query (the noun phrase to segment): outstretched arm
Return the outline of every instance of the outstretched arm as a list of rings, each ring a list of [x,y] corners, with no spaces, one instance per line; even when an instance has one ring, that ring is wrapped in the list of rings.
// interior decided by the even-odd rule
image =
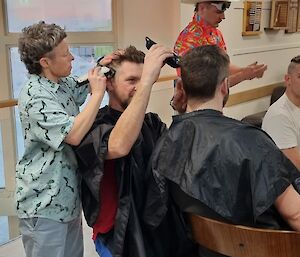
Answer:
[[[264,74],[265,70],[266,72],[267,66],[264,64],[257,64],[256,62],[254,63],[249,65],[245,67],[239,67],[233,64],[230,64],[230,70],[229,83],[230,87],[231,87],[243,81],[247,80],[251,80],[254,78],[261,78]]]

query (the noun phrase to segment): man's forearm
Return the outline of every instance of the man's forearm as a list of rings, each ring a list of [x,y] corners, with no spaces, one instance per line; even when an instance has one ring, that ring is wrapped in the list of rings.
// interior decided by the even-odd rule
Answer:
[[[235,86],[236,85],[241,82],[245,80],[243,77],[243,73],[240,71],[241,72],[237,72],[233,74],[229,75],[228,79],[229,83],[229,87]]]
[[[94,121],[99,109],[99,107],[103,98],[104,94],[104,91],[103,93],[99,93],[91,95],[89,102],[86,105],[82,112],[78,114],[75,118],[73,126],[71,130],[64,140],[67,143],[71,145],[78,145],[89,130],[91,127]]]
[[[108,145],[108,152],[107,159],[112,159],[119,158],[128,154],[130,150],[135,142],[140,132],[144,119],[151,92],[152,85],[144,85],[140,84],[138,88],[129,105],[124,111],[120,117],[110,135]]]

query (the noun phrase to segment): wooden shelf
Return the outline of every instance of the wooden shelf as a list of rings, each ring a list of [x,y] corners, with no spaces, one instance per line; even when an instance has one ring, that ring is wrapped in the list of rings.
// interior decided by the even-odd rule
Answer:
[[[273,32],[277,31],[276,32],[280,30],[287,29],[285,28],[275,28],[265,27],[264,30],[267,31],[275,31]]]
[[[261,34],[263,32],[259,31],[243,31],[242,34],[242,36],[257,36]]]
[[[288,27],[288,22],[289,4],[289,0],[272,0],[271,10],[270,23],[270,28],[287,29]]]

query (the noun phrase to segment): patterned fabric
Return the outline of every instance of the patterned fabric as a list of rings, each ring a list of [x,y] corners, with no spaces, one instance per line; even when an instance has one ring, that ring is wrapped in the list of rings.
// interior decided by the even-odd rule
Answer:
[[[19,109],[25,144],[25,151],[16,168],[16,191],[17,213],[20,218],[24,218],[41,217],[63,222],[67,222],[79,216],[81,208],[79,196],[79,183],[77,162],[71,146],[63,142],[64,139],[71,129],[73,125],[75,116],[79,113],[79,107],[85,100],[88,92],[86,87],[76,87],[76,81],[72,78],[62,78],[59,83],[55,83],[43,77],[31,74],[29,80],[25,85],[22,90],[19,97]]]
[[[182,56],[189,50],[196,47],[203,45],[216,45],[225,50],[226,52],[226,46],[221,31],[214,27],[208,24],[197,14],[195,14],[192,21],[188,25],[180,34],[178,37],[174,47],[174,51],[179,55]]]

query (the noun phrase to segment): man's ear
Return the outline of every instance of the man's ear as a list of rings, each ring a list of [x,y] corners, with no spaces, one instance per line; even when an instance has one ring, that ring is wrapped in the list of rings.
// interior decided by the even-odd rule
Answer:
[[[285,74],[284,79],[286,87],[287,86],[290,84],[291,76],[290,74]]]
[[[181,78],[177,78],[175,86],[175,92],[177,92],[182,95],[182,97],[186,99],[186,95],[185,91],[183,87],[183,83]]]
[[[107,92],[110,92],[114,90],[113,84],[113,80],[112,82],[113,78],[109,78],[111,79],[107,79],[106,84],[106,88]]]
[[[178,111],[179,113],[183,113],[186,111],[187,103],[187,98],[186,93],[183,87],[183,84],[181,78],[176,79],[176,83],[173,97],[170,103],[173,109]]]
[[[203,10],[207,9],[209,6],[208,4],[204,2],[200,2],[198,5],[198,11],[200,11],[200,13],[204,11]]]
[[[223,96],[227,95],[229,91],[229,86],[228,79],[227,77],[221,82],[220,89]]]

